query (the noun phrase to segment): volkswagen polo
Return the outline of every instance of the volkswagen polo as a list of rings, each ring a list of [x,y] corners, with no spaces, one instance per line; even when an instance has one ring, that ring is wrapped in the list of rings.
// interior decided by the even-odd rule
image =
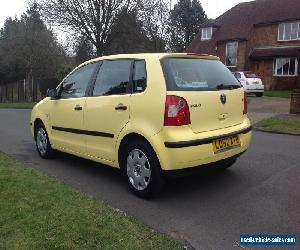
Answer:
[[[31,116],[31,130],[36,143],[37,151],[42,158],[50,158],[56,150],[61,151],[121,169],[131,190],[138,196],[149,197],[159,193],[163,188],[167,173],[194,169],[199,166],[215,164],[222,168],[229,168],[242,153],[246,151],[251,139],[251,127],[247,114],[247,100],[243,89],[239,82],[217,57],[205,55],[189,54],[165,54],[140,54],[105,56],[85,62],[72,71],[55,89],[49,89],[46,97],[33,108]]]

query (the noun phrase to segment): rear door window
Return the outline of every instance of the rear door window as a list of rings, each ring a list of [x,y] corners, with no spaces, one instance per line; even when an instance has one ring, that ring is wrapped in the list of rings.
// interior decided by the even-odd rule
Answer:
[[[227,88],[240,88],[241,86],[239,82],[223,63],[218,60],[205,59],[189,58],[167,58],[161,60],[166,80],[167,88],[170,91],[200,91],[215,90]]]
[[[134,62],[133,79],[133,93],[137,93],[142,92],[146,89],[147,84],[146,65],[144,60],[137,60]]]
[[[132,60],[105,60],[102,64],[96,79],[93,92],[93,96],[113,95],[117,95],[124,94],[128,93],[128,86],[130,78],[130,72]]]

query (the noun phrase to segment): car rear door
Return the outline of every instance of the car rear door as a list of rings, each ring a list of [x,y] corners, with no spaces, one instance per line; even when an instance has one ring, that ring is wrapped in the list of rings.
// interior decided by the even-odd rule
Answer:
[[[84,124],[85,130],[90,131],[91,135],[86,137],[87,154],[93,157],[108,161],[115,161],[115,145],[118,135],[128,122],[129,121],[130,101],[130,95],[131,95],[129,83],[131,78],[131,72],[133,60],[127,59],[121,59],[119,60],[104,60],[100,68],[90,95],[86,100],[86,106],[84,118]]]
[[[55,100],[51,100],[50,117],[52,143],[56,146],[70,152],[81,153],[85,153],[85,145],[83,129],[83,122],[86,90],[97,67],[95,63],[83,66],[71,73],[62,83],[59,88],[59,98]]]

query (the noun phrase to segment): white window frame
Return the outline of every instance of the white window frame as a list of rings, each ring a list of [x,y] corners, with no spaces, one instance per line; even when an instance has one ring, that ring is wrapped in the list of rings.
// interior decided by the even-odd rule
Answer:
[[[293,41],[300,40],[300,21],[296,21],[294,22],[290,22],[282,23],[278,24],[278,36],[277,40],[280,41]],[[287,25],[291,25],[291,32],[292,30],[292,25],[293,23],[297,23],[298,24],[297,37],[296,39],[291,39],[291,37],[292,31],[289,38],[286,38],[286,31],[285,33],[286,27]],[[284,38],[280,39],[280,33],[279,29],[280,25],[283,25],[283,37]]]
[[[212,36],[212,27],[204,27],[206,28],[202,28],[201,31],[201,40],[210,40]],[[209,36],[208,37],[209,32],[209,30],[211,35]]]
[[[239,45],[238,41],[229,41],[231,42],[227,42],[226,45],[226,52],[225,59],[225,63],[228,68],[233,68],[237,67],[238,63],[238,51]],[[237,43],[236,59],[236,64],[234,65],[227,65],[227,60],[228,50],[227,45],[230,43]]]
[[[296,57],[277,57],[279,58],[275,58],[273,64],[273,76],[280,77],[294,77],[298,75],[298,61]],[[277,74],[277,65],[279,60],[282,59],[289,59],[289,69],[290,67],[290,63],[291,59],[292,59],[295,58],[295,73],[293,75],[289,74],[289,73],[288,71],[288,75],[284,75],[283,72],[283,67],[282,70],[282,74]]]

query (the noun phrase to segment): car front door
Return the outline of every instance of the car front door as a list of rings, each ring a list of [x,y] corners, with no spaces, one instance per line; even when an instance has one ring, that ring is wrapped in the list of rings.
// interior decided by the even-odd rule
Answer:
[[[84,126],[86,131],[91,131],[91,136],[86,137],[87,154],[93,157],[112,162],[115,156],[115,145],[119,132],[125,127],[129,120],[129,101],[131,93],[130,92],[130,74],[133,61],[129,59],[121,59],[119,60],[104,60],[100,68],[90,97],[87,97],[86,102],[86,108],[84,118]]]
[[[85,145],[83,129],[83,124],[84,110],[86,98],[86,91],[93,75],[96,72],[97,64],[93,63],[84,66],[71,73],[62,83],[59,87],[59,98],[56,100],[51,100],[50,118],[52,143],[57,147],[69,152],[83,154],[85,153]]]

